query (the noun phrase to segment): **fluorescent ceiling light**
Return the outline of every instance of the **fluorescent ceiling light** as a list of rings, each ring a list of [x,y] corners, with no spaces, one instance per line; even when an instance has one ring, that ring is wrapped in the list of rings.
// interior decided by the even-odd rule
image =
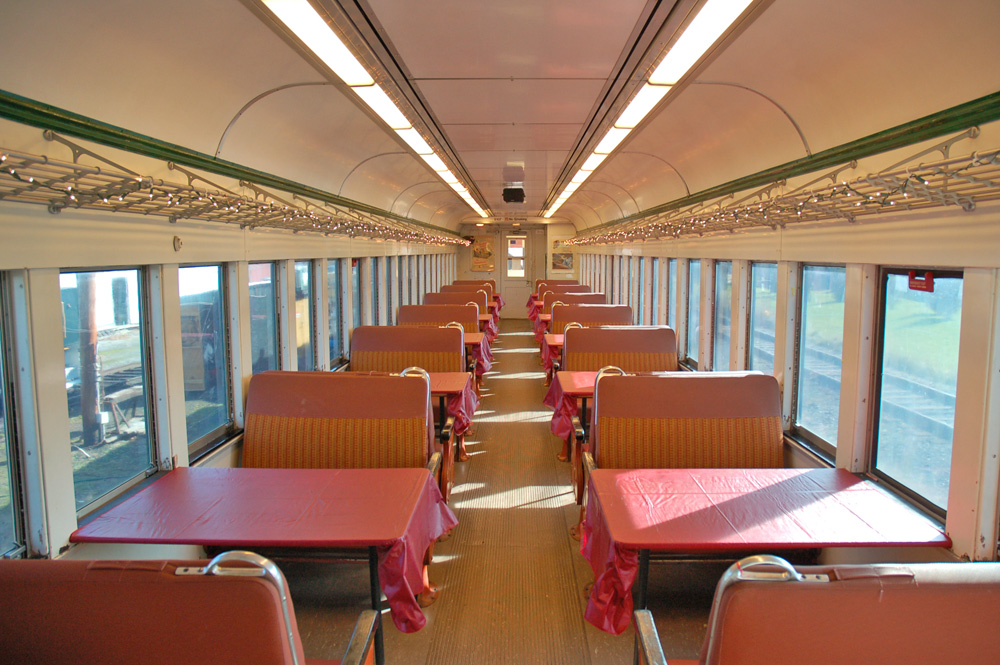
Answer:
[[[453,186],[459,182],[457,178],[450,170],[447,170],[443,172],[437,172],[437,174],[446,183]]]
[[[434,153],[426,155],[419,155],[435,172],[443,173],[449,170],[441,158]]]
[[[564,193],[571,193],[576,191],[582,184],[582,182],[570,182],[564,190]]]
[[[676,84],[743,12],[752,0],[709,0],[702,8],[677,41],[672,45],[664,58],[649,78],[649,83],[672,85]]]
[[[374,80],[310,4],[307,0],[263,0],[265,6],[283,23],[326,65],[349,86],[361,86],[374,84]]]
[[[376,83],[368,86],[360,86],[351,88],[390,128],[397,130],[410,128],[411,124],[385,92]]]
[[[615,127],[626,128],[635,128],[666,94],[670,90],[670,86],[657,86],[645,84],[627,106],[615,123]]]
[[[451,187],[453,189],[460,194],[464,192],[468,192],[468,188],[463,185],[463,184],[459,182],[453,183],[448,183]]]
[[[608,154],[600,154],[594,153],[585,161],[581,168],[582,171],[593,171],[607,158]]]
[[[607,154],[612,152],[624,139],[632,130],[628,128],[612,127],[594,149],[594,153]]]
[[[428,154],[434,152],[429,145],[415,128],[399,129],[394,131],[419,155]]]
[[[581,169],[573,177],[570,182],[573,183],[581,183],[589,177],[591,173],[590,171],[584,171]]]

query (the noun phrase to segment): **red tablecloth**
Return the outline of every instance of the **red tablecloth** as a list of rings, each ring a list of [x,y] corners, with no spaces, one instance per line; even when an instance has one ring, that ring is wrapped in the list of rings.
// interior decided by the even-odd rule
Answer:
[[[551,315],[546,315],[539,313],[533,321],[533,331],[536,341],[540,344],[542,343],[544,335],[548,332],[549,323],[551,319]]]
[[[456,437],[464,435],[471,426],[473,416],[480,403],[471,374],[466,372],[461,373],[450,372],[446,373],[431,373],[431,389],[433,395],[445,395],[447,414],[455,418],[453,433]]]
[[[561,371],[556,373],[542,403],[554,408],[554,412],[551,423],[551,431],[565,441],[574,435],[572,423],[572,418],[578,414],[578,398],[592,396],[597,372],[577,372]]]
[[[533,322],[536,320],[540,312],[542,306],[542,302],[533,298],[530,298],[528,306],[528,318]]]
[[[458,522],[444,501],[429,472],[423,468],[393,469],[288,469],[198,468],[182,467],[172,471],[71,534],[71,542],[189,544],[222,547],[260,548],[275,547],[320,550],[377,547],[381,587],[387,598],[395,625],[401,632],[415,632],[427,622],[414,596],[423,589],[423,557],[429,545]]]
[[[620,634],[629,624],[633,610],[631,588],[638,573],[638,550],[681,552],[769,551],[779,549],[837,547],[934,546],[950,547],[950,539],[920,514],[869,483],[842,469],[649,469],[629,470],[599,469],[591,473],[581,549],[594,571],[595,579],[585,614],[587,620],[604,631]]]
[[[467,333],[465,337],[466,346],[470,348],[472,356],[475,361],[475,372],[478,378],[491,370],[493,357],[489,343],[484,333]]]
[[[560,357],[564,338],[563,334],[556,334],[548,333],[543,336],[541,351],[544,369],[548,372],[553,369],[553,363],[555,359]]]
[[[494,294],[493,298],[497,302],[499,311],[502,310],[506,303],[501,294]]]

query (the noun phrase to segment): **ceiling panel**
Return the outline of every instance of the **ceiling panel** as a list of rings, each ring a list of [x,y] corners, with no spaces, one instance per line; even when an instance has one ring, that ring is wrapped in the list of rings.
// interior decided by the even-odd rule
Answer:
[[[488,151],[492,150],[506,152],[513,150],[556,150],[569,152],[572,148],[580,130],[579,122],[562,124],[546,122],[529,124],[522,123],[484,124],[452,124],[444,125],[444,129],[453,147],[460,151]]]
[[[419,2],[400,2],[396,0],[368,0],[368,5],[400,56],[412,78],[488,79],[493,78],[607,78],[646,5],[646,0],[562,0],[556,1],[522,0],[427,0]]]
[[[583,123],[606,81],[589,79],[554,79],[550,80],[532,79],[477,79],[473,80],[427,80],[419,82],[419,88],[442,125],[472,123],[505,124],[550,123]]]

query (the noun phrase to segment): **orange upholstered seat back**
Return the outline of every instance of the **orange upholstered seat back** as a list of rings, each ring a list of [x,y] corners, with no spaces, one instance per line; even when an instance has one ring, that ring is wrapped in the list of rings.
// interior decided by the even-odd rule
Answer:
[[[399,326],[443,326],[451,322],[457,322],[461,324],[466,334],[479,332],[478,307],[470,305],[403,305],[398,308],[397,322]]]
[[[464,372],[465,353],[462,331],[452,328],[405,326],[361,326],[354,329],[351,339],[351,360],[350,369],[354,371],[398,373],[407,368],[415,366],[430,372]]]
[[[480,284],[454,284],[441,286],[440,292],[445,293],[460,293],[475,292],[481,290],[486,292],[488,300],[492,301],[493,295],[495,291],[492,285],[482,283]]]
[[[576,322],[585,327],[628,325],[633,323],[631,306],[623,305],[597,304],[568,304],[566,305],[557,305],[552,308],[552,316],[550,331],[556,334],[562,334],[567,323]]]
[[[1000,617],[1000,564],[984,562],[813,566],[797,567],[800,573],[811,576],[809,581],[750,579],[727,582],[733,569],[726,573],[716,593],[709,622],[709,633],[699,662],[710,665],[768,665],[864,663],[868,665],[910,665],[914,663],[1000,663],[1000,631],[996,630]],[[815,629],[816,610],[822,613],[823,630]],[[833,638],[850,634],[850,639]]]
[[[677,371],[678,365],[675,333],[668,327],[649,327],[623,326],[616,327],[570,328],[566,333],[563,349],[564,369],[572,371],[596,371],[606,366],[612,365],[630,373],[640,372]]]
[[[433,430],[427,382],[421,377],[378,376],[341,372],[266,372],[252,376],[248,393],[243,444],[243,466],[262,468],[401,468],[420,467],[426,464],[432,444]]]
[[[204,566],[206,562],[132,561],[55,560],[0,560],[0,663],[143,663],[155,665],[186,663],[285,665],[292,663],[291,650],[296,651],[300,664],[305,662],[290,597],[291,642],[287,633],[278,588],[262,577],[175,574],[179,566]]]
[[[578,280],[572,279],[565,279],[561,280],[557,279],[536,279],[534,290],[536,294],[545,286],[579,285]]]
[[[777,381],[773,376],[756,373],[701,373],[677,372],[660,376],[603,376],[595,388],[594,409],[594,451],[596,464],[604,468],[763,468],[783,466],[783,439],[780,398]]]
[[[487,294],[481,290],[472,291],[429,292],[424,295],[423,305],[465,305],[471,302],[477,305],[479,313],[484,314],[489,313],[488,302],[489,300]]]
[[[551,314],[552,305],[557,301],[567,305],[572,304],[608,304],[604,293],[561,293],[553,291],[547,291],[543,297],[543,302],[542,313]]]

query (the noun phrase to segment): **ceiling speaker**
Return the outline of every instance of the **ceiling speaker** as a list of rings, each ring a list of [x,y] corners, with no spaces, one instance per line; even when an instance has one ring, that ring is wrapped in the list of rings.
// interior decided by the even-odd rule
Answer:
[[[525,199],[524,189],[520,187],[508,187],[503,189],[503,200],[508,203],[523,203]]]

